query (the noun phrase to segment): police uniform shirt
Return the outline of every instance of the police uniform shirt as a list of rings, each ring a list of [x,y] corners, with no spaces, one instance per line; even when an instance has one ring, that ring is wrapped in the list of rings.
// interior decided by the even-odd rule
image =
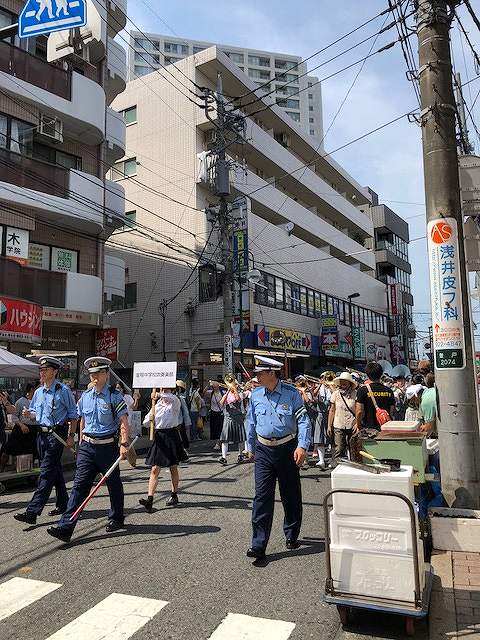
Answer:
[[[118,428],[119,420],[121,417],[128,414],[127,406],[121,393],[117,390],[111,391],[109,385],[105,385],[102,390],[98,393],[94,387],[86,391],[81,397],[78,403],[78,414],[84,418],[84,424],[83,433],[88,436],[97,437],[103,437],[115,434]]]
[[[258,387],[252,391],[249,407],[245,424],[247,440],[247,448],[250,452],[254,451],[256,435],[266,438],[272,438],[279,439],[298,432],[298,446],[308,451],[311,435],[311,425],[300,394],[294,386],[279,381],[274,390],[270,392],[264,387]]]
[[[35,391],[31,402],[29,410],[35,413],[35,420],[40,425],[50,427],[63,424],[68,420],[77,419],[78,416],[74,398],[70,388],[65,384],[54,381],[50,387],[42,386]]]

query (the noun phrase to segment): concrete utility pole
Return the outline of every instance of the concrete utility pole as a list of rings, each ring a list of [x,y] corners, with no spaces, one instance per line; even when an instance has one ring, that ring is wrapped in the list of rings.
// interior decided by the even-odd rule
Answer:
[[[443,0],[417,0],[417,27],[419,46],[419,69],[424,167],[433,333],[433,352],[439,401],[438,431],[441,451],[442,490],[449,506],[475,508],[480,506],[480,440],[476,402],[471,330],[460,193],[455,121],[456,110],[453,90],[449,35],[451,6],[456,3]]]

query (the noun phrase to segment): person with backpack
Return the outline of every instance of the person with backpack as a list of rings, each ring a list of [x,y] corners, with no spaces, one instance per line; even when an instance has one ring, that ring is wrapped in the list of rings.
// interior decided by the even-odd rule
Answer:
[[[395,399],[393,391],[388,387],[380,382],[383,371],[382,366],[376,362],[369,362],[366,367],[365,371],[368,379],[368,382],[360,387],[357,392],[356,405],[356,420],[354,429],[354,433],[358,433],[362,429],[372,429],[378,431],[381,429],[381,425],[392,419],[395,409]]]
[[[330,399],[330,408],[328,416],[328,435],[332,437],[332,431],[334,436],[334,449],[331,466],[333,468],[337,465],[340,458],[346,458],[349,451],[356,420],[355,408],[356,400],[356,393],[357,383],[349,372],[344,372],[334,379],[333,384],[336,388],[333,392]]]
[[[127,405],[122,395],[114,386],[108,384],[109,372],[111,360],[104,357],[92,357],[85,360],[84,364],[94,385],[82,395],[77,406],[80,419],[80,433],[76,471],[73,486],[66,510],[57,525],[48,528],[46,533],[67,544],[71,539],[77,520],[72,518],[77,509],[87,497],[98,473],[105,474],[120,456],[123,460],[127,458],[129,446],[129,429]],[[108,478],[106,482],[109,493],[111,506],[105,532],[110,533],[124,528],[124,493],[118,465]]]

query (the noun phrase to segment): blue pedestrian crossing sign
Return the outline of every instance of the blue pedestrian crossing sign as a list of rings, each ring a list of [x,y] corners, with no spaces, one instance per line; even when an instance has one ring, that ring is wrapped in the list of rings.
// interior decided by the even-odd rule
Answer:
[[[67,30],[84,26],[87,20],[86,0],[28,0],[21,13],[19,19],[19,28],[18,33],[19,37],[23,38],[45,34],[57,31]]]

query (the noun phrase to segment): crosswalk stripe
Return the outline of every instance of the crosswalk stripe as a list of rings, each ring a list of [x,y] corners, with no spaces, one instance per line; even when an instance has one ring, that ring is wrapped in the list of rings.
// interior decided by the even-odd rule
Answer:
[[[164,601],[115,593],[111,593],[108,597],[49,637],[47,640],[126,640],[141,628],[169,603]]]
[[[62,586],[61,584],[16,577],[0,584],[0,621],[10,616],[26,607]]]
[[[294,623],[248,616],[246,615],[229,613],[227,616],[212,634],[209,640],[288,640],[295,627]]]

